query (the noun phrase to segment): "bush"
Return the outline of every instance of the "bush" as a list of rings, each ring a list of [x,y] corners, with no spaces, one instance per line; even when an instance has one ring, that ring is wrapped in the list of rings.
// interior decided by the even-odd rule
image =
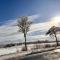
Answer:
[[[50,44],[46,44],[45,47],[46,48],[48,48],[52,46]]]
[[[22,47],[21,51],[27,51],[25,47]]]
[[[5,48],[15,46],[15,44],[8,44],[3,47]]]
[[[58,43],[58,46],[60,46],[60,43]]]
[[[53,44],[52,47],[56,47],[56,44]]]

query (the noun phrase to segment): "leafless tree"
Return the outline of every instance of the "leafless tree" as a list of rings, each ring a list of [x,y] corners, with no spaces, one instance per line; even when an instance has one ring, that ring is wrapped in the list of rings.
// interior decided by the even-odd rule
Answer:
[[[58,42],[56,34],[57,34],[57,27],[56,26],[52,26],[48,31],[46,34],[47,36],[48,34],[53,36],[54,35],[56,39],[56,43],[58,47]]]
[[[19,18],[18,21],[19,32],[22,32],[24,34],[25,44],[25,49],[27,52],[27,50],[26,37],[27,33],[29,30],[30,26],[32,22],[28,20],[28,17],[27,16],[23,16]]]

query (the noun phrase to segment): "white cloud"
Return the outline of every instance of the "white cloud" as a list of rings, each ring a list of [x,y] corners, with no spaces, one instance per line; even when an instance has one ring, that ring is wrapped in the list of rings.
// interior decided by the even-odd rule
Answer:
[[[3,25],[1,26],[0,27],[0,42],[11,41],[17,41],[17,40],[21,41],[25,40],[23,38],[23,34],[18,32],[18,27],[17,26],[13,26],[17,23],[17,20],[11,20],[7,22]],[[46,31],[52,26],[52,22],[51,24],[52,21],[47,21],[49,22],[46,22],[34,24],[31,25],[30,30],[28,33],[28,34],[32,32],[40,30],[45,31]],[[40,36],[37,35],[35,36],[28,36],[28,40],[31,39],[33,40],[38,39],[46,39],[46,36],[44,35],[38,35]],[[29,19],[33,21],[36,19],[37,19],[41,16],[37,15],[31,15],[33,16],[29,16]],[[30,37],[30,38],[29,39],[29,37]]]
[[[36,31],[40,30],[45,31],[47,30],[52,26],[50,21],[46,22],[36,24],[32,24],[30,29],[31,31],[30,32]]]
[[[30,16],[27,18],[31,21],[35,21],[34,20],[39,18],[41,16],[38,14]]]

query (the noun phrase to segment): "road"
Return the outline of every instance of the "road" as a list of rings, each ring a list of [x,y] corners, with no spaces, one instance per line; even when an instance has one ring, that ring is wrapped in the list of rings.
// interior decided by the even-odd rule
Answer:
[[[34,54],[34,55],[30,55],[23,58],[21,59],[20,60],[60,60],[60,49],[59,50],[49,51],[49,52],[44,52],[44,53]],[[18,60],[19,60],[19,59]]]
[[[40,53],[29,55],[28,55],[21,57],[17,56],[19,57],[8,59],[9,60],[60,60],[60,49],[56,49],[56,50],[46,52]]]

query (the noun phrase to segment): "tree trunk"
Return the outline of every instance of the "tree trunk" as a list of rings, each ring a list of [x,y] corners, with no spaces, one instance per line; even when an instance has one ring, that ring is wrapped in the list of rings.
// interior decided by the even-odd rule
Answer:
[[[58,47],[58,42],[57,37],[55,32],[56,43]]]
[[[25,45],[25,49],[27,52],[27,48],[26,39],[26,34],[24,33]]]

